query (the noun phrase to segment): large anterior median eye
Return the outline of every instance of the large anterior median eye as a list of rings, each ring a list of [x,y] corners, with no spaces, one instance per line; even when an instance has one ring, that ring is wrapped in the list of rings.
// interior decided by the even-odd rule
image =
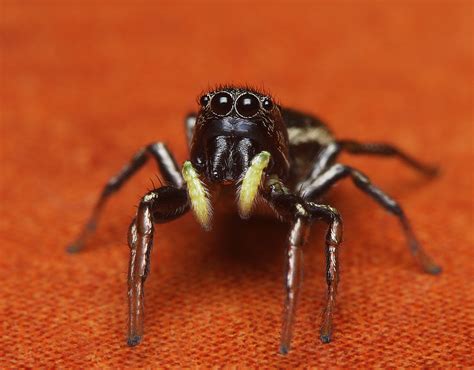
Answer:
[[[225,92],[219,92],[212,97],[211,102],[211,108],[214,113],[220,116],[224,116],[230,113],[233,107],[233,99],[231,95],[229,93]]]
[[[255,95],[248,93],[243,93],[237,100],[236,105],[236,109],[239,114],[244,117],[248,118],[252,117],[256,115],[260,108],[260,103],[258,99]]]

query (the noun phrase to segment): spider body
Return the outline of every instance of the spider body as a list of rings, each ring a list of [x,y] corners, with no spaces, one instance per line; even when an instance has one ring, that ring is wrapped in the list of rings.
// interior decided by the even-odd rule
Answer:
[[[129,308],[127,342],[132,347],[142,340],[144,329],[144,283],[148,275],[154,232],[153,224],[168,222],[192,210],[198,222],[206,229],[211,228],[213,191],[217,187],[234,187],[238,212],[242,218],[249,218],[257,198],[270,207],[279,218],[291,226],[286,250],[285,297],[280,352],[284,354],[289,351],[296,306],[302,275],[302,249],[313,221],[324,221],[328,226],[325,243],[327,295],[319,336],[324,343],[330,342],[332,335],[332,318],[335,306],[339,270],[338,251],[342,241],[342,219],[336,209],[321,202],[322,197],[332,185],[344,178],[350,178],[358,188],[399,219],[407,238],[410,250],[418,263],[427,273],[438,274],[441,270],[420,246],[402,209],[396,201],[370,182],[369,178],[356,169],[335,162],[342,151],[357,154],[393,156],[428,176],[436,174],[435,168],[423,164],[391,145],[379,143],[360,143],[350,140],[338,140],[323,122],[313,116],[277,104],[269,95],[254,89],[234,86],[223,86],[202,95],[199,100],[200,112],[188,116],[185,121],[190,157],[180,168],[166,146],[160,142],[149,145],[140,150],[124,168],[106,184],[89,220],[75,242],[67,250],[76,252],[83,248],[93,231],[106,200],[150,158],[155,158],[166,185],[150,191],[140,201],[136,216],[129,227],[128,242],[131,250],[128,281],[128,294]]]

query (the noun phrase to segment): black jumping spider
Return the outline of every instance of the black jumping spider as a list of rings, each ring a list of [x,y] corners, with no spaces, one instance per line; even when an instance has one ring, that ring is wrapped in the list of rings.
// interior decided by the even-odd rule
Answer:
[[[166,146],[161,141],[142,148],[122,170],[107,183],[89,220],[76,241],[67,249],[71,252],[80,251],[92,233],[106,200],[151,157],[156,161],[166,184],[147,193],[140,201],[136,216],[129,227],[128,240],[131,251],[128,282],[129,313],[127,342],[131,346],[137,345],[143,338],[144,308],[144,283],[148,275],[154,230],[153,223],[163,223],[176,219],[192,209],[198,221],[205,229],[209,229],[212,215],[211,196],[217,186],[234,186],[237,193],[237,208],[242,219],[250,217],[256,198],[260,199],[274,211],[278,217],[291,225],[287,249],[286,294],[280,350],[283,354],[289,351],[292,330],[302,271],[302,249],[313,221],[321,220],[329,224],[326,237],[327,273],[327,298],[320,331],[321,340],[326,343],[331,340],[333,315],[338,279],[338,251],[342,238],[342,220],[336,209],[319,201],[329,188],[341,179],[349,177],[357,187],[398,218],[405,232],[411,252],[424,271],[437,275],[441,270],[421,248],[400,205],[372,183],[366,176],[356,169],[336,162],[337,156],[343,151],[355,154],[367,154],[397,157],[410,166],[428,176],[433,176],[437,170],[421,163],[389,144],[371,143],[360,143],[350,140],[337,140],[324,123],[312,116],[277,105],[270,96],[254,89],[231,86],[222,86],[201,96],[199,100],[200,108],[198,114],[188,116],[185,123],[191,158],[180,168]]]

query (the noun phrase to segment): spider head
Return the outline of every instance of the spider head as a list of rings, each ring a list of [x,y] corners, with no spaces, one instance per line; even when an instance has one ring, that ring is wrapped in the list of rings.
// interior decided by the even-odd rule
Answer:
[[[266,174],[275,174],[282,178],[287,177],[289,164],[288,159],[288,138],[286,128],[279,107],[270,96],[254,89],[230,86],[225,86],[214,90],[206,92],[199,97],[200,108],[197,119],[191,147],[191,162],[198,172],[210,182],[214,183],[231,184],[237,182],[245,173],[255,155],[263,151],[270,153],[271,157],[270,162],[266,170]]]

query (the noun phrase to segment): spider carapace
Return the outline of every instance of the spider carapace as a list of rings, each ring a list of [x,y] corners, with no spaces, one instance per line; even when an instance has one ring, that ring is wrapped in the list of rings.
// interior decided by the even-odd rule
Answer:
[[[76,240],[67,248],[71,253],[81,250],[93,231],[106,200],[152,157],[156,161],[166,185],[149,191],[141,200],[128,232],[128,243],[131,251],[128,280],[128,294],[129,308],[127,342],[131,347],[142,341],[144,330],[144,286],[149,270],[155,223],[163,223],[175,219],[192,210],[197,220],[205,229],[209,229],[212,221],[212,189],[221,186],[235,187],[236,207],[242,218],[249,218],[257,199],[271,208],[277,217],[291,225],[286,250],[285,295],[280,351],[283,355],[289,351],[292,331],[302,274],[302,249],[313,221],[320,220],[328,225],[325,241],[327,291],[319,336],[324,343],[330,342],[332,335],[332,317],[334,312],[339,270],[338,252],[342,239],[342,218],[336,209],[321,202],[323,196],[336,182],[349,177],[356,187],[368,195],[399,220],[406,236],[411,253],[424,271],[437,275],[441,270],[424,251],[416,239],[408,220],[399,204],[375,185],[360,170],[335,162],[342,151],[354,154],[393,156],[427,176],[436,175],[436,168],[421,163],[392,145],[381,143],[362,143],[351,140],[337,140],[324,123],[315,117],[277,104],[269,94],[248,87],[222,86],[199,96],[199,113],[190,115],[184,120],[191,157],[180,168],[165,144],[158,142],[146,146],[137,152],[130,162],[106,184],[89,220]]]

